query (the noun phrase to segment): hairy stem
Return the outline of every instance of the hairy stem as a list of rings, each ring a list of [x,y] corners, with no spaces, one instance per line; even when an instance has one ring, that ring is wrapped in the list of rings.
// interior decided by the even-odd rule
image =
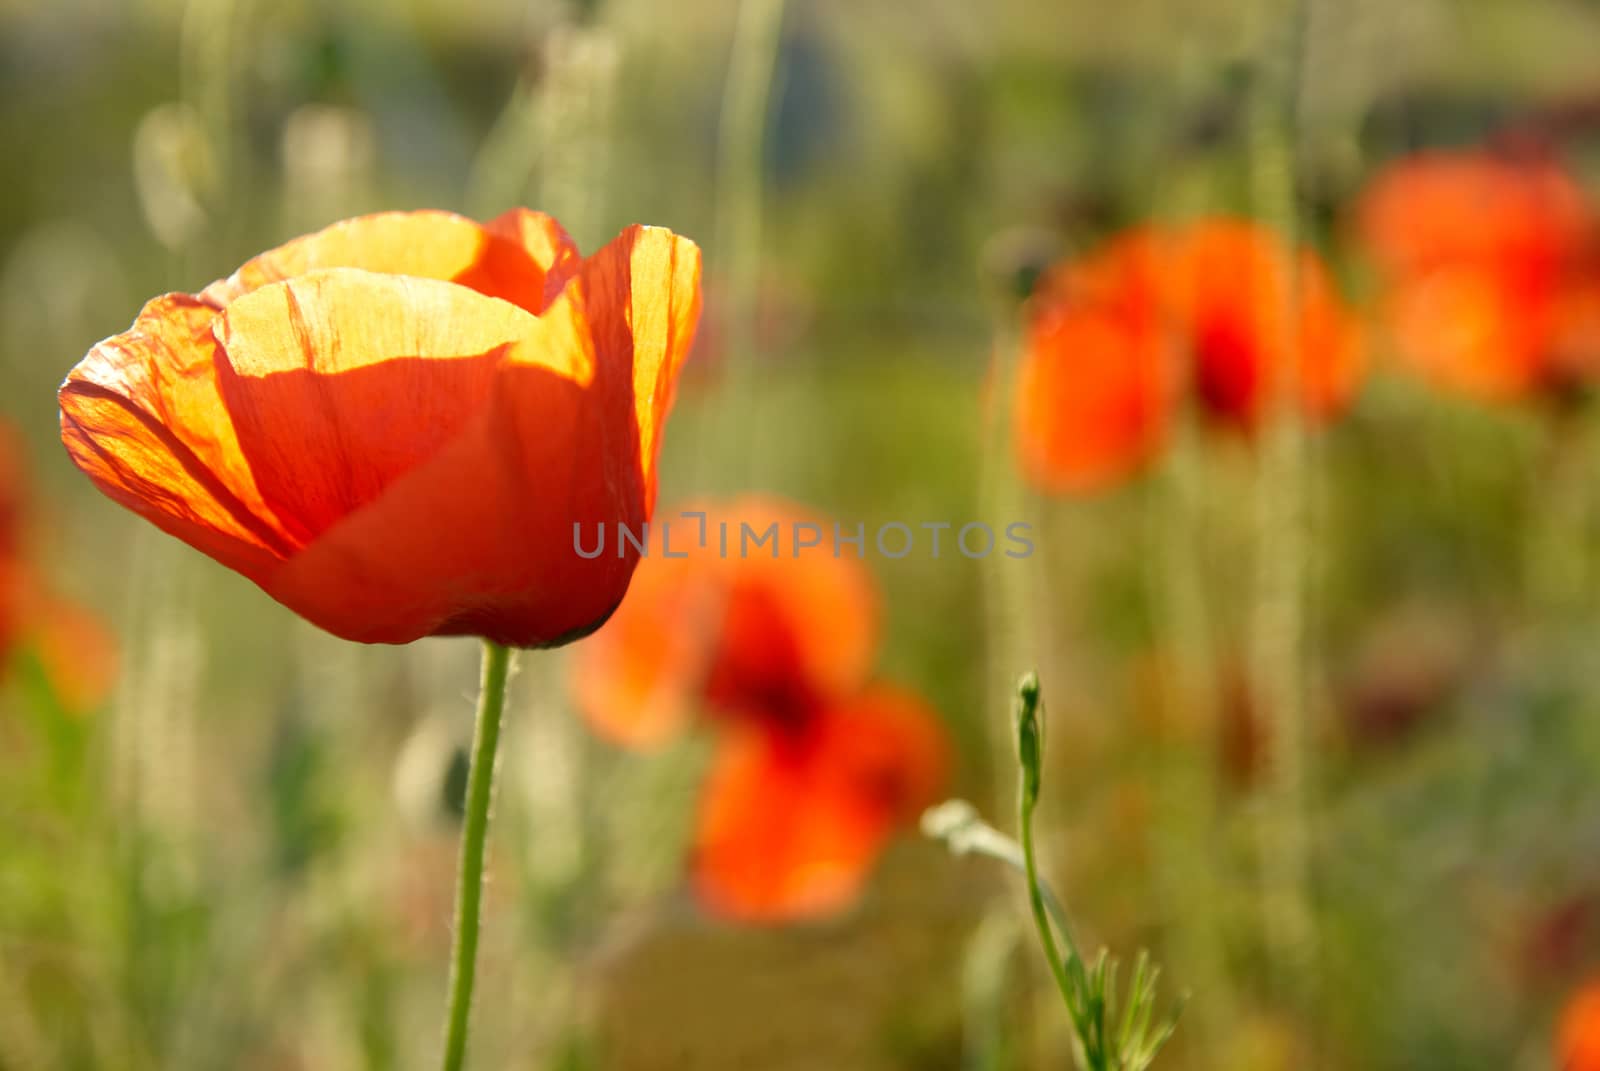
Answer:
[[[451,963],[443,1066],[446,1071],[460,1071],[464,1064],[474,984],[483,880],[483,861],[492,795],[493,773],[511,658],[510,649],[485,640],[482,673],[471,758],[458,872],[454,936]]]

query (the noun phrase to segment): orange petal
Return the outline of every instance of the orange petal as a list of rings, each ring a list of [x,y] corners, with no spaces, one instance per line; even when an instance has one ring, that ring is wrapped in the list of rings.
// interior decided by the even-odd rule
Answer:
[[[1483,399],[1514,399],[1536,387],[1544,368],[1541,340],[1545,315],[1542,300],[1493,269],[1464,263],[1439,269],[1397,287],[1389,298],[1388,321],[1399,357],[1432,382]]]
[[[1195,391],[1211,416],[1247,431],[1255,427],[1290,359],[1297,361],[1297,394],[1307,414],[1327,418],[1343,408],[1355,394],[1363,369],[1360,331],[1343,305],[1319,258],[1305,251],[1295,265],[1287,248],[1268,230],[1246,221],[1220,218],[1200,221],[1183,232],[1172,263],[1177,318],[1193,350]]]
[[[1557,1028],[1556,1058],[1559,1071],[1600,1071],[1600,981],[1592,981],[1577,992],[1567,1004],[1561,1013]]]
[[[569,687],[578,709],[595,732],[619,745],[638,748],[657,747],[674,737],[695,714],[698,693],[718,624],[717,590],[698,563],[652,556],[640,562],[620,607],[599,631],[576,646],[569,668]],[[594,529],[583,537],[586,549],[593,549]],[[606,554],[613,553],[608,539]]]
[[[701,257],[697,245],[662,228],[634,225],[581,264],[578,275],[595,340],[595,349],[603,358],[631,368],[639,438],[640,465],[645,476],[647,514],[653,509],[656,483],[655,470],[660,432],[671,406],[677,374],[690,349],[701,310]]]
[[[31,614],[28,624],[34,648],[58,702],[70,713],[81,714],[93,712],[107,701],[116,682],[118,663],[118,649],[114,638],[100,618],[82,606],[51,596],[45,596]]]
[[[1549,373],[1561,384],[1593,384],[1600,376],[1600,262],[1585,271],[1574,273],[1563,281],[1552,302],[1550,332],[1546,358]]]
[[[1382,265],[1391,272],[1405,276],[1464,261],[1521,272],[1544,273],[1585,245],[1594,225],[1580,187],[1562,171],[1549,163],[1498,158],[1481,152],[1419,154],[1402,160],[1381,173],[1361,199],[1358,222],[1363,237]]]
[[[1082,492],[1100,489],[1125,478],[1146,464],[1164,443],[1171,418],[1175,378],[1159,335],[1130,321],[1095,309],[1052,310],[1034,321],[1018,371],[1013,431],[1017,453],[1025,475],[1037,486],[1049,492]]]
[[[574,524],[638,525],[649,513],[656,439],[698,308],[698,253],[692,244],[659,230],[633,227],[591,262],[580,262],[566,234],[549,218],[519,209],[484,227],[447,213],[395,213],[347,221],[258,257],[198,298],[171,294],[150,304],[130,331],[100,345],[74,370],[61,392],[63,438],[74,458],[108,494],[251,579],[314,622],[347,638],[400,643],[431,633],[473,632],[525,647],[559,642],[597,627],[619,602],[638,554],[583,560],[574,547]]]
[[[544,213],[519,207],[507,211],[484,225],[484,229],[498,238],[508,240],[524,250],[528,257],[546,273],[544,284],[544,304],[548,305],[566,284],[581,268],[584,259],[570,236],[553,218]]]
[[[596,364],[576,294],[564,295],[540,317],[453,284],[335,268],[263,288],[229,306],[224,318],[224,392],[239,429],[241,448],[259,473],[267,502],[308,544],[262,586],[295,611],[337,635],[366,642],[405,642],[427,634],[475,634],[523,647],[558,643],[603,621],[625,591],[634,557],[579,558],[571,526],[641,522],[644,499],[626,381]]]
[[[789,662],[805,677],[808,692],[827,697],[859,690],[870,671],[880,641],[881,601],[874,577],[854,551],[843,544],[835,554],[835,524],[795,503],[767,496],[745,494],[718,510],[708,510],[720,568],[726,614],[738,614],[738,620],[725,622],[714,659],[737,672],[776,669]],[[755,541],[774,533],[778,543],[776,555]],[[721,556],[721,534],[726,524],[729,552]],[[853,536],[849,525],[839,525],[841,536]]]
[[[1171,265],[1176,253],[1173,237],[1147,227],[1131,229],[1113,238],[1090,256],[1070,261],[1052,270],[1041,280],[1034,303],[1045,308],[1090,308],[1128,320],[1142,328],[1169,330],[1174,278]]]
[[[519,210],[503,215],[486,227],[452,212],[428,211],[379,213],[343,221],[255,257],[228,278],[209,285],[199,296],[219,309],[262,286],[324,268],[358,268],[375,272],[457,282],[486,296],[502,298],[537,315],[554,297],[547,275],[563,282],[577,256],[576,246],[556,222],[543,214]]]
[[[751,495],[723,504],[693,503],[658,516],[651,527],[650,554],[641,562],[627,597],[609,623],[579,648],[571,667],[572,694],[596,731],[620,743],[645,747],[669,737],[699,708],[767,714],[774,701],[783,706],[853,691],[865,680],[878,645],[879,600],[872,576],[848,548],[833,556],[833,525],[790,503]],[[613,530],[605,553],[612,553],[616,535]]]
[[[7,664],[20,634],[24,601],[24,574],[20,563],[13,559],[0,559],[0,676],[4,675]]]
[[[1326,419],[1335,416],[1349,406],[1358,392],[1366,371],[1365,332],[1360,321],[1344,303],[1323,263],[1311,253],[1303,253],[1298,275],[1297,341],[1300,366],[1298,390],[1307,416]]]
[[[101,342],[72,370],[59,393],[62,438],[70,457],[107,495],[220,562],[257,581],[293,549],[293,542],[263,502],[219,394],[214,359],[218,347],[211,331],[216,311],[189,295],[171,294],[149,301],[129,331]]]
[[[888,838],[930,802],[945,778],[948,745],[936,716],[915,695],[888,688],[873,688],[849,703],[825,709],[794,733],[746,728],[732,732],[722,742],[707,781],[699,815],[692,877],[698,894],[708,908],[726,916],[757,922],[827,915],[851,905]]]
[[[542,320],[513,305],[447,282],[330,268],[260,288],[230,305],[217,325],[219,380],[244,455],[266,502],[300,546],[310,542],[338,520],[376,499],[390,483],[436,453],[486,404],[500,363],[515,359],[541,363],[557,375],[586,382],[594,362],[583,338],[570,331],[557,334]]]

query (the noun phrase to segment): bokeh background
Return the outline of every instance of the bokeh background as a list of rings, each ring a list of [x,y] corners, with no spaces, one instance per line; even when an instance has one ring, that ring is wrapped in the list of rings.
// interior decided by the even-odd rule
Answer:
[[[1030,559],[871,558],[888,610],[881,670],[925,695],[947,723],[957,759],[949,789],[1010,830],[1009,682],[1036,665],[1050,706],[1041,847],[1090,944],[1155,953],[1168,1002],[1190,994],[1179,1034],[1157,1068],[1550,1070],[1555,1017],[1600,960],[1600,519],[1592,406],[1491,405],[1434,391],[1396,368],[1375,332],[1369,380],[1349,413],[1311,436],[1288,478],[1245,439],[1190,442],[1151,472],[1095,496],[1040,496],[1017,482],[993,398],[1032,269],[1141,221],[1220,212],[1292,222],[1363,311],[1377,286],[1348,218],[1358,191],[1391,160],[1426,146],[1473,146],[1558,116],[1564,162],[1592,191],[1600,174],[1600,8],[1580,0],[1119,1],[601,0],[0,1],[0,414],[24,445],[23,554],[55,606],[12,644],[0,689],[0,1068],[422,1068],[436,1059],[461,782],[477,650],[466,640],[366,649],[320,635],[234,576],[96,495],[56,445],[54,387],[94,341],[123,329],[149,295],[200,288],[260,250],[349,214],[437,206],[486,218],[519,203],[551,211],[589,251],[635,220],[694,236],[706,251],[706,318],[665,443],[662,501],[768,491],[848,523],[1027,520],[1039,547]],[[600,743],[573,713],[560,652],[522,658],[506,726],[473,1044],[475,1066],[501,1068],[1021,1069],[1070,1066],[1070,1041],[1010,873],[904,830],[848,911],[788,925],[734,924],[697,905],[682,876],[707,741],[695,733],[649,756]],[[1270,697],[1287,674],[1296,696],[1290,765]]]

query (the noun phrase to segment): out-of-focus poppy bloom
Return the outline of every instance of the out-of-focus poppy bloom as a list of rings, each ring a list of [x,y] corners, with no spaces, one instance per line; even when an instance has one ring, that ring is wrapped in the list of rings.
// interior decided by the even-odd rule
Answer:
[[[1600,1071],[1600,980],[1593,980],[1583,987],[1568,1001],[1561,1014],[1557,1028],[1556,1049],[1556,1061],[1559,1071]]]
[[[1218,421],[1249,432],[1257,426],[1285,376],[1291,377],[1292,393],[1307,416],[1324,420],[1343,410],[1353,398],[1364,370],[1362,333],[1358,322],[1344,305],[1322,262],[1309,251],[1292,252],[1270,231],[1242,220],[1212,219],[1196,224],[1178,235],[1171,269],[1174,273],[1176,321],[1183,343],[1192,355],[1192,386],[1205,412]]]
[[[58,705],[67,712],[80,714],[94,711],[107,701],[115,686],[120,659],[118,644],[102,619],[84,606],[47,592],[40,592],[28,617],[25,641],[31,648]]]
[[[24,475],[20,448],[15,435],[8,426],[0,425],[0,667],[4,666],[16,637],[23,598],[22,523],[24,491],[23,487]]]
[[[24,531],[29,510],[25,466],[20,441],[8,426],[0,425],[0,677],[16,654],[30,654],[37,659],[41,673],[63,709],[75,713],[93,710],[107,698],[115,678],[116,646],[102,622],[89,611],[54,594],[40,578],[38,565],[29,558]]]
[[[1306,416],[1327,419],[1349,404],[1363,375],[1363,335],[1319,260],[1307,251],[1295,256],[1269,231],[1243,220],[1207,219],[1174,230],[1139,229],[1120,236],[1099,250],[1045,274],[1030,303],[1027,339],[1018,373],[1013,425],[1018,455],[1028,479],[1047,491],[1084,491],[1110,485],[1140,469],[1160,452],[1185,387],[1200,411],[1215,424],[1247,432],[1255,430],[1288,369],[1294,369],[1292,389]]]
[[[1161,274],[1162,240],[1151,231],[1136,231],[1116,240],[1092,256],[1057,266],[1041,276],[1029,306],[1023,354],[1017,371],[1012,429],[1017,456],[1025,476],[1038,488],[1053,493],[1087,492],[1113,485],[1140,469],[1161,450],[1169,430],[1179,377],[1165,333],[1166,287]]]
[[[1160,335],[1097,311],[1066,308],[1041,316],[1031,325],[1028,358],[1019,365],[1014,416],[1014,433],[1019,460],[1030,481],[1043,490],[1059,493],[1089,491],[1115,483],[1143,466],[1162,447],[1168,431],[1172,398],[1168,368]]]
[[[1469,153],[1427,153],[1397,163],[1376,179],[1360,203],[1358,229],[1388,283],[1384,317],[1399,357],[1432,382],[1484,399],[1510,399],[1580,379],[1600,344],[1600,324],[1592,314],[1596,276],[1594,219],[1577,185],[1553,164]]]
[[[1582,192],[1564,172],[1548,163],[1497,158],[1485,152],[1423,153],[1404,159],[1382,173],[1364,195],[1359,208],[1361,232],[1383,268],[1402,276],[1465,262],[1499,263],[1529,275],[1548,274],[1558,268],[1584,242],[1591,224]]]
[[[577,704],[598,732],[624,745],[646,746],[663,741],[697,718],[717,729],[718,741],[701,801],[695,834],[691,881],[701,901],[720,914],[751,921],[826,915],[850,904],[887,839],[933,801],[947,766],[947,744],[936,715],[914,694],[870,679],[878,642],[879,605],[875,585],[859,558],[833,554],[831,526],[784,502],[752,497],[705,509],[704,542],[698,521],[678,516],[652,534],[652,549],[618,613],[574,653],[572,685]],[[741,525],[761,536],[775,525],[778,544],[744,545]]]
[[[603,622],[625,592],[637,555],[581,557],[574,551],[573,524],[640,524],[651,515],[660,431],[698,318],[700,259],[694,244],[661,228],[631,227],[587,259],[553,219],[519,208],[484,225],[444,212],[388,213],[349,220],[267,252],[197,295],[169,294],[147,303],[132,328],[95,346],[60,390],[62,437],[72,459],[112,498],[246,577],[285,605],[335,635],[363,642],[405,643],[426,635],[473,634],[516,646],[549,646],[585,633]]]

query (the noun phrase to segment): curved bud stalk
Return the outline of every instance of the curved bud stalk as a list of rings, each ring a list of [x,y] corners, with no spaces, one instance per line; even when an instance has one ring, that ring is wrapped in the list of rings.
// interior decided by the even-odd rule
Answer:
[[[1142,949],[1136,958],[1131,980],[1125,992],[1118,987],[1119,961],[1103,948],[1089,965],[1080,953],[1065,909],[1039,874],[1031,824],[1042,786],[1043,706],[1038,675],[1030,671],[1018,681],[1014,725],[1019,765],[1019,840],[1012,840],[982,820],[973,806],[963,800],[950,800],[926,811],[921,824],[924,834],[944,841],[955,855],[982,854],[1007,863],[1026,877],[1031,912],[1041,945],[1074,1029],[1076,1060],[1082,1071],[1145,1071],[1176,1029],[1182,1006],[1158,1020],[1155,1009],[1160,970]]]

